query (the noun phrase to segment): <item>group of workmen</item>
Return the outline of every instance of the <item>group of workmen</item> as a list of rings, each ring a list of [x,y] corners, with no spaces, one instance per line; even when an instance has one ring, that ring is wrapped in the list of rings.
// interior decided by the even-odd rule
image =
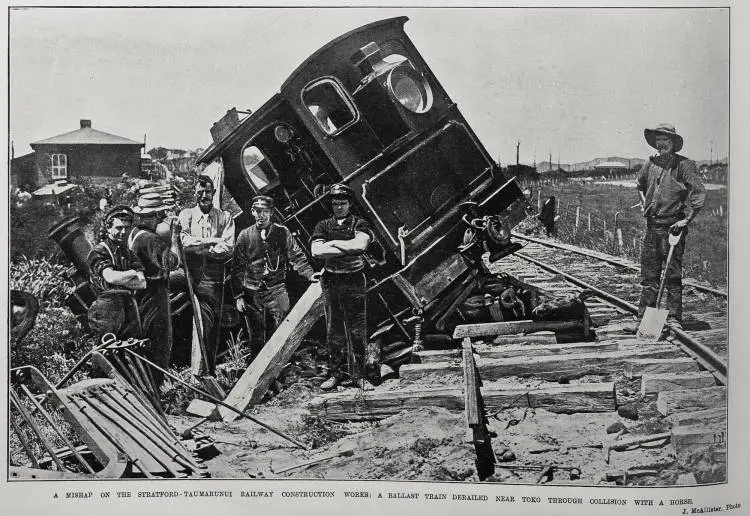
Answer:
[[[191,286],[200,307],[208,373],[214,370],[218,340],[217,335],[224,292],[226,262],[231,259],[231,287],[237,310],[249,318],[254,347],[260,347],[289,312],[290,302],[287,290],[287,271],[292,269],[310,282],[321,281],[325,310],[330,375],[320,386],[326,391],[340,384],[372,390],[365,373],[367,303],[364,254],[374,236],[366,220],[352,214],[353,191],[344,184],[333,184],[328,192],[332,216],[317,223],[310,239],[311,255],[325,264],[322,273],[315,273],[289,229],[273,221],[274,199],[267,195],[254,196],[251,209],[255,223],[235,236],[234,220],[230,214],[213,206],[215,186],[209,176],[199,175],[195,186],[195,207],[183,209],[174,217],[174,204],[159,187],[145,188],[135,207],[114,206],[103,216],[101,240],[89,256],[93,285],[100,296],[88,312],[91,328],[98,333],[112,332],[121,337],[137,336],[150,338],[150,357],[159,367],[167,368],[172,353],[172,331],[169,292]],[[680,328],[682,317],[682,261],[688,224],[693,220],[705,203],[705,192],[695,162],[677,154],[684,142],[673,126],[665,124],[644,131],[646,141],[659,152],[639,170],[636,181],[646,225],[641,258],[642,289],[638,316],[656,303],[663,268],[669,249],[669,234],[682,234],[665,273],[669,324]]]
[[[315,272],[289,229],[273,221],[274,199],[268,195],[258,195],[252,198],[251,211],[255,222],[235,236],[235,223],[230,213],[214,206],[215,185],[210,177],[199,174],[195,186],[195,206],[177,212],[173,197],[165,187],[155,185],[142,189],[136,206],[115,205],[103,214],[100,239],[90,254],[91,282],[98,296],[89,311],[90,328],[97,334],[113,333],[120,338],[149,338],[148,358],[161,368],[167,369],[172,355],[172,330],[170,292],[192,292],[199,307],[201,332],[206,356],[202,363],[206,374],[213,374],[216,362],[221,314],[227,269],[230,275],[229,285],[237,310],[247,319],[252,348],[257,352],[291,310],[287,289],[287,272],[292,269],[309,282],[321,282],[326,317],[329,364],[329,375],[320,387],[326,391],[341,385],[370,390],[372,386],[366,377],[365,359],[366,341],[366,288],[363,256],[373,236],[367,222],[352,213],[353,192],[347,185],[333,184],[328,191],[332,216],[316,224],[310,240],[311,255],[325,264],[322,272]],[[156,371],[156,378],[159,383],[163,375]]]

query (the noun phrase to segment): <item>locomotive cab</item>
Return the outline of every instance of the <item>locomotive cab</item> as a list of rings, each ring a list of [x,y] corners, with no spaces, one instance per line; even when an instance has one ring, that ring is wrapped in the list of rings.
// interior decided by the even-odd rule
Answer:
[[[376,22],[352,31],[323,46],[296,69],[273,98],[241,122],[232,109],[211,131],[215,141],[199,158],[199,163],[221,159],[225,173],[225,186],[244,212],[238,219],[239,229],[250,224],[250,199],[259,192],[275,198],[277,219],[291,230],[309,257],[309,239],[316,222],[331,215],[326,190],[333,183],[347,183],[355,192],[353,211],[370,222],[375,237],[367,252],[369,292],[369,327],[382,336],[387,326],[401,342],[421,341],[420,330],[447,331],[461,302],[484,283],[489,274],[481,255],[487,250],[495,260],[519,247],[509,242],[509,229],[529,213],[530,208],[514,180],[507,181],[404,31],[406,16]],[[417,330],[404,324],[404,317],[415,314],[420,321]]]

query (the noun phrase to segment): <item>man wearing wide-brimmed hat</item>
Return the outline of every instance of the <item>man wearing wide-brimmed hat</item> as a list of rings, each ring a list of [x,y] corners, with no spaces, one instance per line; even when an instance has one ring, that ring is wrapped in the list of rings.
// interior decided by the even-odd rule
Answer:
[[[641,294],[638,315],[643,315],[647,306],[655,307],[662,270],[669,250],[668,236],[670,232],[682,234],[674,250],[672,260],[666,274],[667,307],[669,311],[668,324],[680,326],[682,319],[682,262],[688,226],[705,204],[705,189],[698,172],[695,162],[677,153],[683,147],[683,139],[671,124],[661,124],[656,127],[645,129],[644,136],[650,146],[659,152],[643,165],[637,176],[636,182],[641,200],[643,213],[646,220],[646,229],[641,252]]]
[[[273,222],[271,218],[274,205],[273,197],[263,195],[259,195],[252,198],[251,211],[256,223],[241,231],[238,237],[233,257],[232,276],[233,291],[237,308],[240,312],[248,315],[254,326],[251,337],[254,350],[258,351],[291,309],[286,285],[287,271],[291,266],[300,276],[311,281],[313,277],[313,271],[291,232],[287,227]],[[266,320],[269,315],[273,321],[273,327],[269,327]]]
[[[127,240],[128,250],[141,262],[146,281],[146,287],[138,297],[144,336],[150,339],[150,358],[158,365],[165,368],[169,365],[172,347],[172,330],[168,287],[170,271],[179,268],[179,237],[181,230],[179,220],[175,217],[164,218],[174,212],[174,204],[159,193],[152,192],[142,194],[133,210],[138,216],[138,224],[130,233]],[[155,380],[160,381],[162,376],[155,373]]]
[[[235,224],[230,212],[213,207],[213,199],[216,191],[213,180],[205,175],[198,175],[194,191],[196,206],[181,210],[178,216],[182,227],[181,239],[183,244],[193,289],[200,305],[204,341],[208,355],[208,375],[213,373],[216,350],[218,346],[218,323],[223,296],[225,263],[232,254],[235,241]],[[188,290],[184,271],[174,271],[170,277],[170,289]]]

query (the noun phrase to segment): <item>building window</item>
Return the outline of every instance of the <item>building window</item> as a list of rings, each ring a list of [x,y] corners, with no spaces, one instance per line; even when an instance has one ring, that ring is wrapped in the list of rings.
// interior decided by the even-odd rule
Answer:
[[[306,86],[302,94],[303,102],[314,118],[321,129],[328,135],[338,134],[350,125],[356,122],[358,118],[358,114],[354,105],[348,98],[343,89],[335,80],[327,78],[322,78]]]
[[[51,154],[51,175],[52,179],[58,179],[67,178],[68,175],[67,170],[67,156],[64,154]]]

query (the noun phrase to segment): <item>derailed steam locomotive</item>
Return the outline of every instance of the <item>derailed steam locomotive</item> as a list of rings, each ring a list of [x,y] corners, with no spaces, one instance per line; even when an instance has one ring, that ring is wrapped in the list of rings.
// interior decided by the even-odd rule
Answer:
[[[250,198],[261,193],[275,198],[277,219],[291,230],[309,257],[309,238],[316,223],[330,214],[327,189],[333,183],[345,183],[355,191],[354,212],[370,221],[375,237],[366,255],[370,338],[383,346],[385,362],[397,363],[415,345],[445,340],[452,325],[479,317],[466,298],[476,298],[496,320],[528,314],[530,301],[500,277],[490,274],[481,256],[488,251],[493,262],[521,247],[510,241],[510,229],[532,211],[515,181],[506,179],[404,31],[405,16],[370,23],[338,37],[313,54],[292,73],[275,96],[242,120],[234,108],[210,129],[214,142],[198,159],[199,164],[222,160],[225,186],[244,212],[237,219],[238,230],[250,224]]]

